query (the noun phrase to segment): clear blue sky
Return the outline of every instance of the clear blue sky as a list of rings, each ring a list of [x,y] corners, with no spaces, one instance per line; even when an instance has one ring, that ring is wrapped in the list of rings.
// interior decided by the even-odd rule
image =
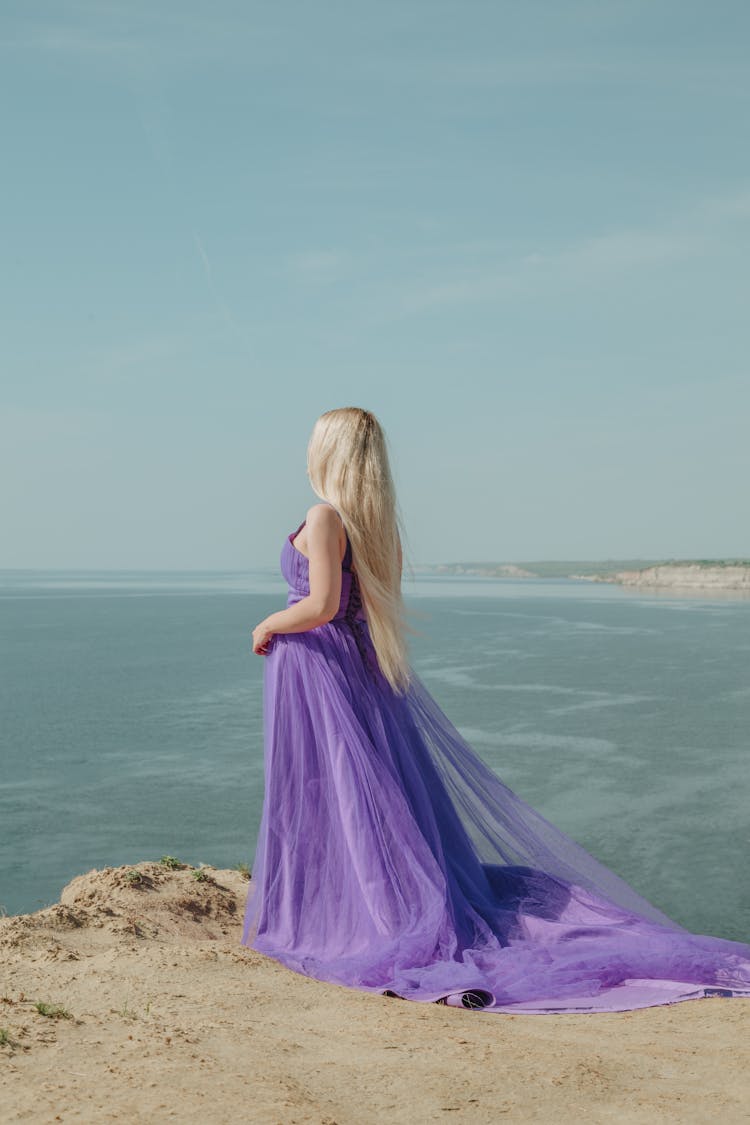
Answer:
[[[276,564],[282,542],[315,500],[305,474],[305,446],[316,415],[335,406],[360,405],[376,412],[389,435],[411,561],[750,556],[750,373],[748,369],[748,234],[750,230],[750,8],[743,2],[390,0],[331,2],[5,2],[0,33],[0,87],[3,121],[0,439],[0,567],[249,568]]]

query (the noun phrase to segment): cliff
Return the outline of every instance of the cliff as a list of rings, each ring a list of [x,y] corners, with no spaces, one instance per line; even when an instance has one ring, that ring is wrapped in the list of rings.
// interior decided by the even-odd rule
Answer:
[[[627,586],[690,589],[750,591],[750,565],[708,564],[685,562],[651,566],[643,569],[617,571],[613,574],[591,575],[571,575],[570,577],[585,578],[592,581],[614,582]]]
[[[88,871],[63,888],[60,902],[35,913],[0,918],[0,1054],[3,1121],[57,1122],[210,1125],[403,1125],[438,1120],[464,1125],[490,1120],[577,1123],[582,1120],[636,1123],[744,1120],[750,1059],[750,1000],[713,997],[629,1012],[605,1014],[500,1015],[385,998],[304,977],[239,943],[248,880],[239,871],[144,861],[133,866]]]

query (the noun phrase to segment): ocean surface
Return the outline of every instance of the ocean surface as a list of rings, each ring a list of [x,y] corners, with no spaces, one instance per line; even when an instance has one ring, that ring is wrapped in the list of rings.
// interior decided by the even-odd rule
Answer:
[[[696,932],[750,942],[750,601],[747,596],[637,591],[579,580],[423,576],[403,580],[415,635],[410,640],[413,666],[455,726],[512,789],[678,922]],[[286,586],[277,569],[252,573],[0,571],[0,913],[30,912],[55,902],[67,881],[87,870],[173,855],[190,864],[252,865],[263,795],[262,658],[251,653],[251,630],[265,615],[285,605]]]

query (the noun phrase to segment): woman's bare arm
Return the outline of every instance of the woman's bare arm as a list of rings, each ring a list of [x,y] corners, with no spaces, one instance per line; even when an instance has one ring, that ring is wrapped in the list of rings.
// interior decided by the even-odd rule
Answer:
[[[341,538],[342,524],[334,509],[326,504],[316,504],[309,509],[305,523],[310,593],[292,606],[271,614],[253,630],[253,651],[264,656],[272,634],[305,632],[331,620],[339,609],[341,594]]]

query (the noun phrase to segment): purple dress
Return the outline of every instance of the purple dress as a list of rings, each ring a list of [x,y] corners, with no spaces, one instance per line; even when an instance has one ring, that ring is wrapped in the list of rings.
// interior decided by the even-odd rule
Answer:
[[[306,632],[274,635],[264,662],[264,802],[240,942],[310,977],[388,996],[501,1012],[549,1013],[622,1011],[714,995],[750,997],[750,944],[693,933],[673,921],[510,790],[460,735],[415,673],[407,695],[397,696],[380,671],[352,566],[348,535],[339,611],[331,621]],[[284,541],[280,562],[292,605],[309,594],[308,559],[291,543],[306,521]]]

